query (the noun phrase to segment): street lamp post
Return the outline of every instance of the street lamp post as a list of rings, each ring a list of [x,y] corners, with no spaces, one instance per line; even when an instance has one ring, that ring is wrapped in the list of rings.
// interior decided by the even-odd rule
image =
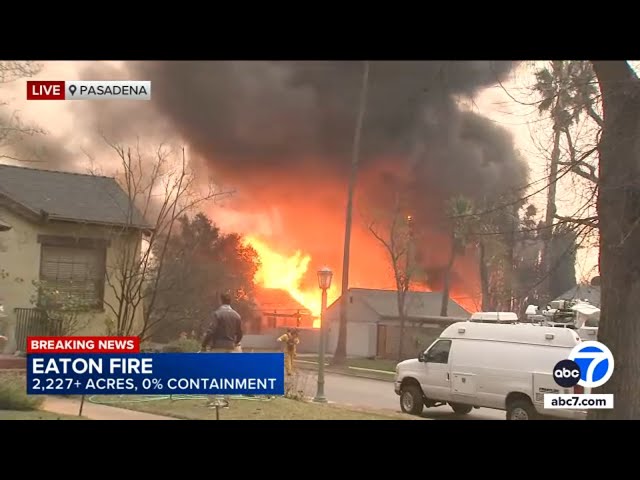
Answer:
[[[325,267],[317,271],[319,289],[320,287],[322,294],[321,301],[320,328],[319,361],[318,370],[317,391],[313,402],[327,403],[324,391],[324,385],[325,381],[324,376],[327,329],[326,315],[327,301],[327,291],[331,285],[333,273],[329,268]]]

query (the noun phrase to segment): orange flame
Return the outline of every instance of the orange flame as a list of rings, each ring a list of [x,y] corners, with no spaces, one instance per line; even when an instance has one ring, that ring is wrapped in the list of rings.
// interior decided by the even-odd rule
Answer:
[[[312,257],[299,251],[289,256],[275,251],[263,241],[249,235],[245,239],[245,243],[251,246],[257,253],[261,264],[254,278],[255,283],[265,288],[282,289],[287,291],[293,298],[310,311],[313,316],[319,317],[321,309],[321,294],[318,288],[302,288],[301,283],[308,269]],[[340,295],[334,283],[327,291],[328,304],[332,304]],[[320,328],[320,319],[316,318],[313,324],[313,328]]]

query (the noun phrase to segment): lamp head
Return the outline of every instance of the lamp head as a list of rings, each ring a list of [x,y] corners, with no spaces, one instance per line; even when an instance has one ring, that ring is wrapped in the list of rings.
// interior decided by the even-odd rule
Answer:
[[[319,289],[326,290],[330,288],[333,274],[332,270],[327,267],[324,267],[317,271]]]

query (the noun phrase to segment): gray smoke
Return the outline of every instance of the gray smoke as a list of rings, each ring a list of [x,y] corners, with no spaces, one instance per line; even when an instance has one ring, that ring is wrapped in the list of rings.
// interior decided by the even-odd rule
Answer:
[[[48,135],[46,131],[38,126],[24,122],[7,108],[0,110],[0,158],[11,161],[15,161],[21,165],[36,168],[42,168],[68,170],[74,170],[69,164],[73,156],[65,147],[65,139]]]

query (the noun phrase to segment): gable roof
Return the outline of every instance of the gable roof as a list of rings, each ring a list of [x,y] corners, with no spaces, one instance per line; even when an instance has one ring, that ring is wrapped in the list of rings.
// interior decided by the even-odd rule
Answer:
[[[301,304],[290,295],[290,293],[283,289],[276,289],[259,287],[255,289],[254,298],[255,296],[255,301],[260,310],[269,311],[297,311],[306,312],[307,308]]]
[[[351,288],[348,293],[352,298],[357,299],[365,303],[381,317],[392,318],[398,318],[397,293],[395,290],[379,290],[373,289]],[[412,318],[431,317],[438,317],[440,313],[442,294],[441,292],[420,292],[410,291],[406,293],[407,311],[407,316]],[[448,317],[465,318],[469,318],[471,314],[453,300],[449,298],[448,311]]]
[[[130,212],[130,200],[114,178],[101,176],[29,168],[6,165],[0,165],[0,198],[3,197],[18,206],[25,213],[52,220],[96,224],[124,226],[146,229],[153,228],[135,208]]]
[[[589,284],[579,284],[558,297],[554,300],[587,300],[591,304],[598,307],[600,306],[601,298],[601,291],[599,286],[593,286]]]

